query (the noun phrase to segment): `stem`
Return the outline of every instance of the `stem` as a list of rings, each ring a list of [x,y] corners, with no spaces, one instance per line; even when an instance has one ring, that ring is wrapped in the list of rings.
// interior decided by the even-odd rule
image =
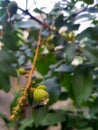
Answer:
[[[32,75],[34,72],[37,59],[40,45],[41,43],[40,44],[41,38],[41,36],[42,28],[41,28],[39,33],[37,45],[34,58],[31,70],[30,70],[29,74],[28,78],[29,76],[28,81],[26,86],[26,90],[28,90],[30,87],[32,79]]]
[[[32,15],[31,14],[28,10],[25,10],[19,7],[18,7],[21,11],[27,15],[29,15],[31,19],[35,20],[37,22],[50,30],[54,32],[59,32],[57,30],[50,26],[49,25],[48,23],[44,22],[41,21]]]
[[[41,21],[32,15],[31,14],[27,9],[25,10],[19,7],[17,8],[19,9],[24,13],[29,16],[30,16],[30,18],[34,20],[45,27],[54,32],[57,32],[58,34],[58,30],[55,29],[49,25],[49,24],[42,21]],[[6,0],[8,2],[12,2],[10,0]],[[26,4],[27,2],[27,0],[26,0]]]

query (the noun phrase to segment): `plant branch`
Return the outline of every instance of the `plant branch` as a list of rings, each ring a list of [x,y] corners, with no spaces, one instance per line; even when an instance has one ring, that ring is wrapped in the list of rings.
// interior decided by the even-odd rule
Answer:
[[[24,89],[21,90],[21,97],[18,98],[18,102],[17,106],[13,108],[12,113],[10,117],[11,120],[13,120],[17,119],[17,116],[21,113],[23,113],[23,117],[24,115],[25,105],[27,104],[26,100],[28,95],[28,91],[31,87],[32,79],[32,75],[34,72],[37,59],[40,45],[41,44],[40,40],[41,42],[41,37],[42,29],[41,27],[39,34],[37,45],[35,53],[34,59],[31,70],[30,71],[28,76],[28,80],[26,86],[22,88]]]
[[[34,20],[45,27],[54,32],[59,32],[48,24],[48,23],[41,21],[32,15],[31,14],[28,10],[25,10],[19,7],[18,7],[22,12],[29,16],[30,16],[30,18]]]
[[[41,38],[42,28],[41,28],[39,33],[37,45],[34,58],[33,62],[32,67],[29,73],[28,80],[26,87],[26,89],[27,91],[30,87],[32,79],[32,75],[34,72],[37,59],[40,45],[41,44],[40,40],[41,42]]]
[[[32,15],[31,14],[27,9],[25,10],[19,7],[17,8],[27,15],[31,17],[30,18],[34,20],[45,27],[54,32],[58,32],[58,31],[49,25],[49,24],[42,21],[41,21]],[[12,1],[9,0],[5,0],[9,3]]]

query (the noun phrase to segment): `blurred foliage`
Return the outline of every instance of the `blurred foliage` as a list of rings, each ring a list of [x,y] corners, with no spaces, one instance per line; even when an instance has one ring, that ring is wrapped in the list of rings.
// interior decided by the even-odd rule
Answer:
[[[54,5],[53,9],[48,13],[44,12],[44,8],[40,9],[36,8],[32,11],[39,14],[39,17],[43,17],[43,22],[42,22],[31,15],[28,9],[24,10],[19,7],[18,10],[21,10],[21,13],[18,13],[17,10],[13,11],[15,13],[8,12],[7,7],[13,8],[9,6],[10,0],[0,0],[0,88],[6,92],[11,91],[11,86],[9,78],[13,76],[19,79],[19,75],[17,71],[20,67],[25,67],[30,70],[30,66],[27,66],[27,63],[33,62],[36,46],[38,38],[38,34],[42,23],[43,29],[41,37],[41,44],[37,60],[36,66],[36,70],[40,76],[32,77],[32,81],[35,81],[35,86],[39,84],[45,84],[50,96],[50,100],[48,105],[40,108],[38,105],[38,109],[33,109],[30,116],[20,120],[12,122],[4,115],[0,112],[0,117],[4,120],[10,130],[14,125],[19,130],[43,130],[47,129],[50,125],[56,126],[59,122],[61,126],[61,130],[98,130],[98,81],[98,18],[96,14],[98,13],[98,4],[94,4],[94,0],[62,0]],[[71,99],[73,103],[72,105],[76,109],[67,110],[67,108],[60,108],[56,110],[50,106],[59,101],[67,101],[67,99]],[[83,21],[90,21],[90,25],[83,30],[79,31],[80,26],[86,23]],[[11,108],[16,105],[19,93],[20,92],[16,93],[11,105]],[[51,26],[56,29],[56,31],[46,27],[44,21]],[[32,109],[33,100],[31,97],[28,97]],[[87,112],[85,112],[83,108],[87,108]],[[78,3],[80,7],[76,7]]]

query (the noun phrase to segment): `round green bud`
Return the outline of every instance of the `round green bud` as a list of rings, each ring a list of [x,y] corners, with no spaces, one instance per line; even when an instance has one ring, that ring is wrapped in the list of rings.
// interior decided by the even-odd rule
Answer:
[[[22,67],[18,69],[19,74],[23,75],[27,73],[27,71],[23,68]]]
[[[41,89],[46,90],[46,86],[44,85],[40,85],[36,88],[39,89]]]
[[[36,88],[33,93],[33,97],[36,102],[41,102],[49,98],[49,96],[48,92],[42,89]]]

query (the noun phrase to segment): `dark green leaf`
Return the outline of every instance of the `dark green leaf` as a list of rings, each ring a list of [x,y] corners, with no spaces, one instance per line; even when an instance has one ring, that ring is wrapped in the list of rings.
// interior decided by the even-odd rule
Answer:
[[[58,28],[62,27],[65,23],[63,14],[62,14],[58,16],[55,22],[55,26]]]
[[[98,106],[98,98],[97,98],[91,103],[90,108],[90,113],[93,115],[98,114],[98,108],[97,110]]]
[[[11,87],[9,79],[9,76],[3,73],[0,73],[0,89],[2,89],[6,92],[8,92],[9,91]]]
[[[86,3],[89,4],[93,4],[94,2],[94,0],[82,0]]]
[[[59,97],[59,100],[67,100],[69,96],[68,92],[62,92]]]

